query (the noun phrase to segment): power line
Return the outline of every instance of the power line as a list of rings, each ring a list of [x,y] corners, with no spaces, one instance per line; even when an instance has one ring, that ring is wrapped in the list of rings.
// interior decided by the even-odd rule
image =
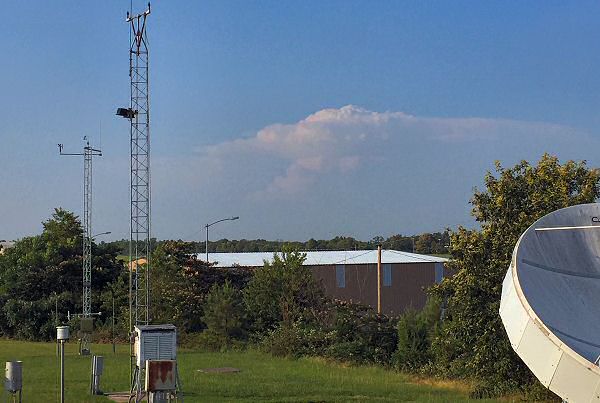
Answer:
[[[417,259],[422,260],[426,262],[434,262],[434,261],[429,259],[423,258],[417,255],[417,254],[399,251],[391,250],[386,249],[385,251],[397,254],[406,256]]]

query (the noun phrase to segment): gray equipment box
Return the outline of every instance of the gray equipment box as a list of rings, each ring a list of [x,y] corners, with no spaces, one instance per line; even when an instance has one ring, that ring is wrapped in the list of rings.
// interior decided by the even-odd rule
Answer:
[[[161,325],[141,325],[135,326],[134,330],[135,336],[134,349],[136,357],[136,365],[141,370],[145,369],[147,360],[176,360],[176,327],[171,324],[165,324]]]

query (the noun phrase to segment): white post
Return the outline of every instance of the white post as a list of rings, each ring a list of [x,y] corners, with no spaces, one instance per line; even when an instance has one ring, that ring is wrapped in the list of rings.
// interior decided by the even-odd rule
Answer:
[[[64,340],[60,340],[60,403],[64,403],[65,400],[64,395]]]
[[[65,399],[64,388],[64,344],[69,338],[69,326],[59,326],[55,329],[57,329],[57,340],[60,341],[60,403],[64,403]]]

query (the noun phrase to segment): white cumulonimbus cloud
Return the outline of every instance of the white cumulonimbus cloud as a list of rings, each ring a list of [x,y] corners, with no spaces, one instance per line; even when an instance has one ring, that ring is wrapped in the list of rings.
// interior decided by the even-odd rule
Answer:
[[[154,227],[190,228],[190,214],[198,220],[240,215],[240,221],[214,230],[236,230],[236,236],[298,239],[346,234],[365,239],[375,234],[410,233],[441,229],[459,224],[472,225],[469,202],[475,186],[481,186],[486,170],[494,170],[494,160],[500,160],[504,166],[511,166],[523,159],[535,162],[546,152],[556,155],[563,161],[589,159],[593,165],[598,142],[594,137],[577,129],[557,124],[490,118],[454,118],[417,116],[398,111],[377,112],[348,104],[343,107],[320,110],[296,122],[271,124],[247,137],[202,147],[184,157],[154,159],[153,176],[155,216],[163,220]]]
[[[552,146],[578,133],[573,129],[560,125],[502,119],[417,117],[403,112],[375,112],[353,105],[321,110],[295,123],[287,124],[272,124],[258,131],[254,136],[209,146],[201,150],[204,169],[211,172],[215,170],[228,177],[226,171],[239,170],[239,174],[254,172],[246,165],[249,159],[253,160],[255,167],[265,165],[260,171],[262,185],[250,192],[254,197],[266,198],[296,195],[305,191],[325,174],[346,175],[358,169],[375,165],[381,161],[397,159],[420,160],[420,164],[438,164],[451,163],[452,158],[445,153],[461,147],[482,153],[514,147],[517,155],[521,144],[540,145],[540,152],[551,151],[542,145]],[[490,160],[503,159],[503,155],[499,154]],[[263,164],[266,158],[271,164]]]

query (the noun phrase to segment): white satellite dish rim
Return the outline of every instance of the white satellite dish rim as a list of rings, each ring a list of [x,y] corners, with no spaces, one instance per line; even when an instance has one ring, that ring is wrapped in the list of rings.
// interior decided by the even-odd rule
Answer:
[[[534,320],[536,324],[540,327],[553,344],[565,352],[569,353],[570,356],[586,367],[600,376],[600,367],[592,363],[575,351],[554,334],[554,330],[549,328],[539,317],[532,308],[524,295],[520,285],[518,274],[517,265],[516,253],[513,253],[513,260],[511,266],[513,284],[518,297],[521,303],[527,312],[530,318]],[[520,237],[515,247],[515,252],[518,252],[518,247],[524,235],[532,229],[536,225],[537,221],[533,225],[528,228]]]
[[[523,239],[538,227],[549,227],[540,225],[544,218],[561,210],[573,208],[580,208],[586,215],[592,208],[600,211],[600,204],[592,203],[557,210],[539,219],[526,230],[519,238],[514,248],[511,263],[503,282],[502,295],[499,312],[513,349],[545,387],[551,390],[567,401],[586,402],[598,401],[600,397],[600,369],[597,364],[577,352],[557,336],[555,332],[562,333],[559,328],[555,330],[546,325],[533,309],[522,290],[518,272],[519,250]],[[563,333],[566,337],[573,338],[573,336]],[[580,341],[589,344],[585,339]]]

